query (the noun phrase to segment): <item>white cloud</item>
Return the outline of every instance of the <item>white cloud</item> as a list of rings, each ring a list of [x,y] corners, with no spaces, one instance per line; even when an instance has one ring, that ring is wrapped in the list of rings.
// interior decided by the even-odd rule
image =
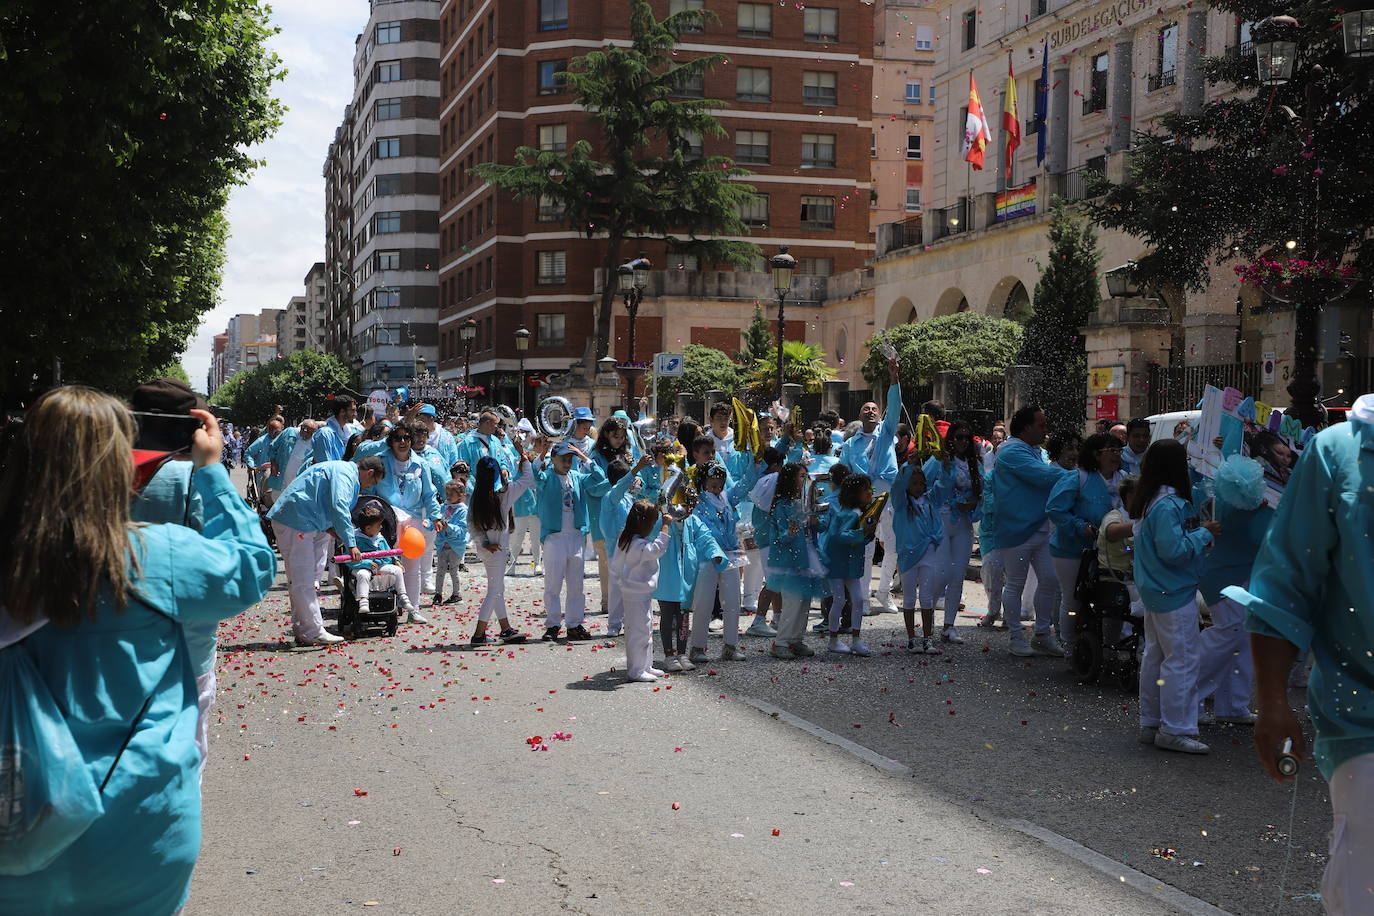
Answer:
[[[288,71],[286,79],[273,87],[287,109],[280,131],[268,142],[250,151],[255,158],[267,160],[246,185],[234,190],[227,210],[232,233],[228,246],[220,306],[205,315],[200,328],[189,343],[181,361],[196,388],[204,388],[215,334],[222,332],[233,314],[283,307],[292,296],[302,293],[305,272],[324,255],[324,184],[321,172],[328,145],[352,95],[352,65],[356,35],[366,25],[370,10],[366,0],[277,0],[272,7],[272,20],[281,31],[270,43]]]

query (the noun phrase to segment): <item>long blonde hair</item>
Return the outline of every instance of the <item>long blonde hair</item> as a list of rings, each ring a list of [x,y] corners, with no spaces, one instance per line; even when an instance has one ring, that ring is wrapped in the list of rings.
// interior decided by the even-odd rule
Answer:
[[[27,412],[23,429],[8,455],[0,482],[0,516],[10,521],[0,531],[0,599],[13,619],[28,624],[41,612],[56,625],[76,626],[85,614],[93,620],[101,587],[106,585],[117,610],[125,609],[130,590],[130,511],[134,471],[130,453],[136,428],[130,411],[116,398],[87,387],[65,386],[44,393]]]

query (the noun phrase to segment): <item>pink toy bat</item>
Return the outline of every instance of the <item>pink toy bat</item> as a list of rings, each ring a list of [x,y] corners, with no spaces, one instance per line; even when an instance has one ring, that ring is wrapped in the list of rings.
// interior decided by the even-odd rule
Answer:
[[[399,549],[391,549],[387,550],[368,552],[360,554],[362,559],[374,559],[401,555],[402,551]],[[348,562],[352,561],[352,556],[348,554],[334,556],[334,562]]]

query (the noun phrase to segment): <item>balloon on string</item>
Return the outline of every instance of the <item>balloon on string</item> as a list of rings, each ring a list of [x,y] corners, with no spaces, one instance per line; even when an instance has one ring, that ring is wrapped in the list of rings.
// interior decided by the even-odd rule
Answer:
[[[404,557],[413,560],[421,558],[425,552],[425,538],[419,529],[412,527],[408,527],[403,530],[398,539],[398,545]]]

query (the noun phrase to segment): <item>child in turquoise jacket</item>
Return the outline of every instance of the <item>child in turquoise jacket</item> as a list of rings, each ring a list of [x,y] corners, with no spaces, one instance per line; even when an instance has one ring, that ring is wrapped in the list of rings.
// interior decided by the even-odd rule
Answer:
[[[893,491],[893,520],[899,570],[903,585],[903,615],[908,638],[908,651],[917,654],[942,654],[933,634],[936,585],[940,563],[938,548],[944,538],[944,530],[938,507],[928,492],[925,471],[914,462],[907,462],[899,472]],[[915,631],[915,616],[918,599],[921,612],[923,635],[918,638]]]
[[[863,474],[851,474],[844,478],[837,497],[827,510],[826,528],[820,540],[821,551],[826,565],[832,599],[827,622],[831,635],[828,648],[830,652],[867,657],[873,653],[860,637],[867,590],[868,568],[865,559],[865,548],[877,530],[878,516],[875,512],[862,526],[859,519],[874,500],[871,479]],[[851,609],[850,644],[842,643],[840,624],[847,597]]]

